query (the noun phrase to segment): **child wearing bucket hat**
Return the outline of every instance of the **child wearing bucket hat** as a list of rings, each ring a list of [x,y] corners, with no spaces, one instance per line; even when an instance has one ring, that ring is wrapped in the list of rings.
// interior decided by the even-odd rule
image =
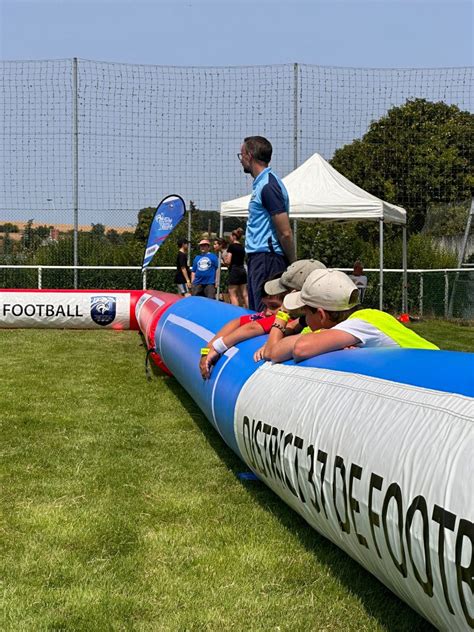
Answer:
[[[216,276],[219,265],[219,261],[215,254],[210,253],[210,241],[206,239],[201,239],[199,243],[200,254],[194,258],[192,268],[192,296],[203,296],[211,299],[215,299],[216,291]]]
[[[289,310],[303,310],[310,330],[309,334],[283,338],[274,348],[271,355],[272,362],[281,362],[292,358],[297,362],[317,355],[349,347],[399,347],[438,350],[436,346],[402,325],[392,316],[382,311],[374,309],[360,309],[358,288],[344,272],[330,269],[313,270],[306,280],[300,292],[294,292],[287,295],[284,300],[284,307]]]

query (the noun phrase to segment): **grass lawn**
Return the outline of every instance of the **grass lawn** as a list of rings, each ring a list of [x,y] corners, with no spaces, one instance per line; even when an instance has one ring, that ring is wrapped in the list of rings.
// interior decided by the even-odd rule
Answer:
[[[144,351],[137,332],[90,331],[0,330],[1,480],[1,533],[2,585],[0,630],[5,631],[293,630],[431,630],[430,626],[345,554],[315,532],[260,482],[240,481],[236,474],[246,469],[222,441],[186,393],[173,379],[158,375],[148,384],[143,371]],[[436,322],[418,324],[413,328],[444,347],[474,349],[473,329]]]

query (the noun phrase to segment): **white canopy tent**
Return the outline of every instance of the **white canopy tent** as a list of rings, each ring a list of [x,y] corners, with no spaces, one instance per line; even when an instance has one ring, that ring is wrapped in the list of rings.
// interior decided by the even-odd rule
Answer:
[[[407,253],[406,234],[406,211],[402,208],[384,201],[367,192],[353,183],[335,169],[317,152],[295,170],[283,178],[283,182],[287,188],[290,200],[290,218],[295,220],[299,219],[309,221],[351,221],[374,220],[379,221],[380,233],[380,280],[379,303],[381,309],[383,304],[383,223],[401,224],[403,228],[403,311],[407,311],[406,288]],[[225,217],[247,217],[250,195],[241,197],[221,203],[221,226]]]

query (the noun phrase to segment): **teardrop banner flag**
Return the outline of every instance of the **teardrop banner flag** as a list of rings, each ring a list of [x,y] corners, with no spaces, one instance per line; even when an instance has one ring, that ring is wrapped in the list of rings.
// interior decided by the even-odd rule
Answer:
[[[142,271],[148,267],[156,253],[163,244],[169,235],[184,217],[186,210],[185,201],[178,195],[169,195],[162,200],[156,210],[150,228],[142,266]]]

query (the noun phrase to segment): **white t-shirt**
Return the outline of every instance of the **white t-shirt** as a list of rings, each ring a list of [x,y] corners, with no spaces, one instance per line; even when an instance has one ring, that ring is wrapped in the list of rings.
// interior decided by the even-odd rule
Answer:
[[[353,275],[349,275],[350,278],[355,284],[359,289],[364,289],[367,287],[368,279],[367,281],[367,276],[363,275],[357,275],[359,276]]]
[[[395,341],[373,325],[361,319],[355,318],[351,318],[340,323],[331,328],[333,330],[338,330],[346,332],[352,335],[361,342],[357,346],[364,347],[397,347],[399,346]]]

